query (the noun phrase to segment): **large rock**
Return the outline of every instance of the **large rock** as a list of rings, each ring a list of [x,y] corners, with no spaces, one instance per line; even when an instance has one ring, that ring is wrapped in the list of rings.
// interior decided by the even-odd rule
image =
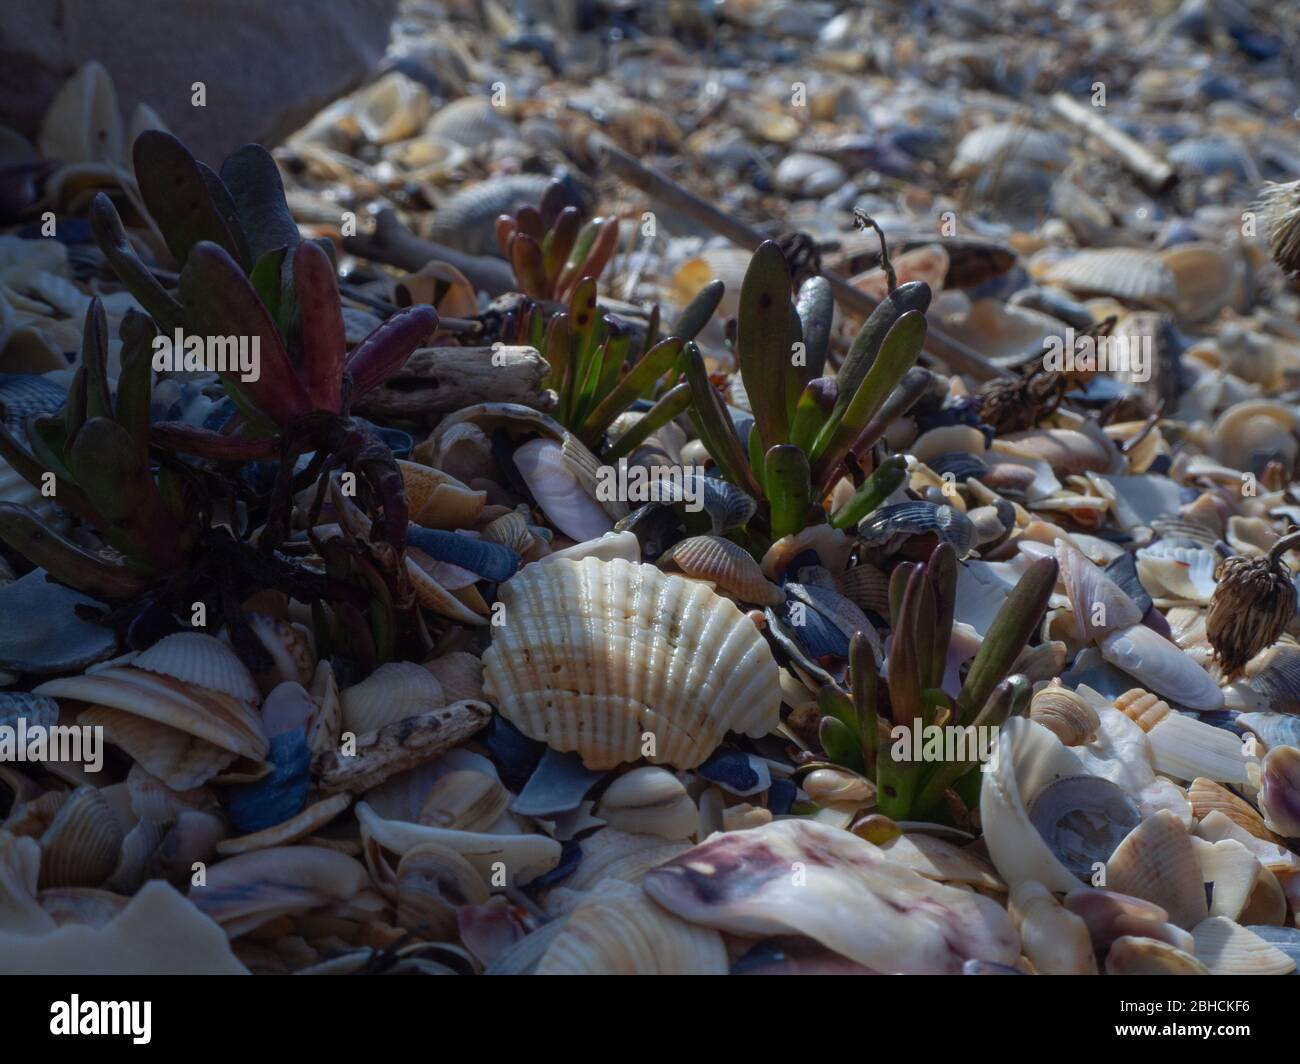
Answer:
[[[139,101],[150,105],[199,158],[215,163],[249,140],[272,145],[306,123],[321,107],[365,82],[385,52],[398,0],[160,0],[144,4],[137,0],[0,0],[0,121],[34,139],[47,106],[64,82],[87,60],[98,59],[109,71],[127,116]],[[192,106],[192,84],[198,80],[206,85],[206,107]]]

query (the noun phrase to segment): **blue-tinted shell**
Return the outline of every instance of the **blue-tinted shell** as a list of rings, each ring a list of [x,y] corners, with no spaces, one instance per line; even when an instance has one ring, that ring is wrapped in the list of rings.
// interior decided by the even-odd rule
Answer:
[[[425,528],[412,523],[408,530],[408,543],[436,560],[460,567],[491,581],[499,582],[509,579],[519,569],[521,560],[519,555],[500,544],[443,530]]]
[[[269,758],[276,767],[269,776],[250,784],[235,786],[230,789],[229,811],[232,823],[238,832],[247,834],[273,827],[303,811],[311,784],[309,768],[311,756],[304,728],[298,728],[271,737]]]

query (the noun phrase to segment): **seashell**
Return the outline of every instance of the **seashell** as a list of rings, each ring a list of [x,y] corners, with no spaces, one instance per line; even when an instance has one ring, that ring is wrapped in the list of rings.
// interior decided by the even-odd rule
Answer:
[[[1140,688],[1135,688],[1115,699],[1115,707],[1136,723],[1146,732],[1153,765],[1157,771],[1178,779],[1193,780],[1202,777],[1242,784],[1251,782],[1250,762],[1244,755],[1241,742],[1232,733],[1171,710],[1168,704]]]
[[[246,835],[218,841],[215,848],[217,853],[226,856],[259,850],[291,845],[312,835],[337,817],[351,805],[351,795],[337,794],[313,803],[295,814],[273,825]]]
[[[1118,629],[1126,629],[1142,622],[1142,612],[1128,594],[1100,568],[1092,563],[1079,551],[1063,540],[1057,540],[1055,551],[1059,565],[1059,579],[1065,587],[1071,603],[1075,622],[1081,635],[1088,641],[1099,641]]]
[[[1062,428],[1033,429],[1005,434],[994,441],[991,452],[1028,460],[1046,461],[1058,475],[1082,474],[1086,472],[1113,473],[1122,467],[1122,458],[1112,442],[1103,435]]]
[[[494,886],[495,874],[503,863],[509,879],[508,885],[525,884],[559,864],[561,844],[546,836],[537,834],[497,835],[446,829],[383,818],[363,800],[354,807],[365,846],[376,846],[401,856],[423,844],[432,843],[447,847],[464,857],[478,872],[484,882]]]
[[[873,612],[882,618],[889,617],[889,577],[876,567],[866,563],[862,563],[835,575],[836,585],[840,592],[861,608]]]
[[[502,545],[522,557],[527,557],[535,552],[539,542],[532,532],[526,515],[517,511],[513,511],[491,521],[483,528],[482,535],[484,540]]]
[[[543,174],[515,174],[495,177],[477,184],[463,186],[440,204],[435,214],[430,234],[433,240],[457,250],[477,255],[499,255],[494,226],[495,219],[502,213],[512,214],[522,206],[539,204],[551,179]],[[448,129],[441,111],[426,128],[439,138],[466,145],[465,138],[474,134]],[[496,113],[487,103],[487,111],[480,110],[480,114]]]
[[[1181,244],[1160,253],[1161,259],[1172,275],[1176,292],[1176,305],[1180,319],[1190,323],[1211,320],[1231,301],[1236,286],[1235,267],[1232,257],[1219,245],[1206,242],[1190,242]]]
[[[744,491],[718,477],[705,474],[698,469],[683,469],[680,479],[671,476],[658,481],[659,495],[663,502],[685,504],[689,507],[702,508],[710,518],[713,536],[717,536],[744,526],[756,511],[757,502]]]
[[[1293,746],[1279,746],[1271,748],[1264,758],[1259,796],[1259,806],[1265,823],[1270,830],[1286,838],[1300,838],[1300,750]]]
[[[1099,729],[1100,721],[1097,712],[1087,701],[1075,692],[1060,685],[1059,681],[1054,681],[1049,686],[1035,693],[1031,699],[1029,715],[1031,719],[1047,728],[1066,746],[1078,746],[1088,743]]]
[[[658,836],[673,841],[689,838],[697,833],[699,826],[699,814],[684,785],[669,771],[651,766],[643,766],[634,769],[617,779],[608,787],[593,811],[594,815],[618,830]]]
[[[731,541],[715,536],[696,536],[681,541],[661,558],[658,563],[662,569],[666,562],[671,562],[685,575],[713,582],[721,591],[732,595],[740,601],[765,606],[779,605],[784,602],[785,596],[781,589],[764,577],[761,567],[746,550]]]
[[[520,557],[507,548],[470,535],[410,526],[408,533],[408,546],[420,552],[420,566],[451,588],[457,589],[469,586],[480,578],[496,582],[507,579],[520,567]]]
[[[1162,541],[1150,547],[1142,548],[1136,552],[1135,567],[1144,587],[1151,595],[1178,598],[1207,604],[1213,595],[1216,584],[1214,574],[1221,560],[1218,555],[1208,550],[1165,545]]]
[[[1057,319],[1028,306],[1003,303],[995,299],[974,299],[966,316],[954,330],[954,334],[999,366],[1012,367],[1042,356],[1055,340],[1059,342],[1064,335],[1066,327]]]
[[[76,612],[76,606],[101,607],[94,600],[48,580],[44,569],[34,569],[17,580],[0,585],[0,616],[23,618],[23,624],[0,625],[0,669],[43,674],[77,671],[109,658],[117,651],[117,640],[110,628],[80,619]]]
[[[1297,439],[1295,415],[1288,405],[1267,398],[1236,403],[1223,412],[1214,423],[1210,435],[1210,454],[1229,468],[1261,475],[1269,461],[1280,461],[1288,471],[1292,468],[1300,451],[1300,443]]]
[[[348,900],[369,887],[370,880],[365,867],[352,857],[318,846],[300,845],[257,850],[220,861],[208,869],[206,886],[192,895],[191,900],[200,911],[221,926],[230,938],[234,939],[283,915],[300,913]]]
[[[342,705],[332,667],[327,659],[317,663],[311,686],[310,693],[318,708],[308,727],[307,742],[309,750],[315,755],[329,749],[335,749],[342,727]]]
[[[98,887],[114,872],[125,835],[123,828],[112,808],[99,789],[83,785],[75,790],[63,804],[41,837],[41,887]]]
[[[803,152],[792,152],[784,157],[777,166],[773,176],[776,186],[782,191],[797,197],[820,198],[840,188],[846,181],[845,172],[839,164],[822,156]]]
[[[1202,820],[1217,811],[1253,836],[1266,841],[1277,841],[1270,833],[1262,817],[1246,802],[1210,779],[1196,778],[1188,789],[1188,797],[1192,804],[1193,815]]]
[[[449,103],[438,111],[426,124],[425,133],[471,148],[479,147],[496,139],[514,138],[517,134],[514,124],[485,96],[467,96]],[[526,202],[538,203],[546,182],[538,184],[537,198]],[[507,212],[510,208],[504,207],[496,213]]]
[[[256,705],[261,702],[261,694],[253,677],[233,650],[219,639],[199,632],[177,632],[164,638],[132,660],[132,667],[167,676]]]
[[[418,715],[447,704],[440,684],[428,670],[412,662],[389,662],[380,666],[362,682],[342,691],[341,698],[343,728],[361,735],[376,731],[386,725]]]
[[[1196,956],[1214,975],[1286,975],[1296,970],[1295,960],[1253,932],[1223,917],[1213,916],[1202,921],[1192,929]]]
[[[964,850],[936,836],[916,831],[898,835],[876,844],[890,859],[925,877],[939,882],[965,884],[986,890],[1004,892],[1006,887],[989,863],[970,850]],[[855,834],[862,835],[859,826],[855,824]]]
[[[1264,871],[1259,862],[1245,846],[1235,840],[1227,839],[1212,843],[1194,836],[1191,841],[1200,866],[1202,880],[1210,889],[1209,915],[1238,920],[1256,889]]]
[[[723,938],[716,930],[683,921],[648,900],[640,887],[614,880],[603,882],[577,905],[543,954],[536,970],[538,975],[726,975],[729,965]]]
[[[740,291],[751,256],[748,251],[730,245],[725,247],[707,248],[698,256],[688,260],[677,269],[670,280],[670,292],[673,302],[684,307],[713,279],[721,280],[725,286],[723,297],[715,314],[720,318],[735,317],[738,313]]]
[[[425,796],[415,819],[422,825],[468,832],[487,831],[502,818],[511,797],[498,777],[491,773],[462,769],[456,769],[438,777]]]
[[[64,84],[46,109],[38,142],[42,156],[68,163],[85,163],[98,162],[119,164],[123,158],[124,136],[118,98],[109,73],[99,62],[92,60],[85,63]]]
[[[808,526],[800,532],[783,537],[772,544],[760,562],[763,572],[770,580],[781,581],[785,576],[788,565],[808,552],[816,554],[821,564],[834,573],[843,570],[853,549],[854,541],[843,532],[826,524]]]
[[[424,666],[438,681],[448,704],[465,700],[481,700],[483,696],[483,663],[476,655],[462,651],[456,651],[426,662]]]
[[[1107,860],[1120,842],[1139,822],[1140,814],[1137,807],[1120,786],[1099,776],[1076,775],[1062,777],[1048,783],[1034,795],[1027,807],[1028,819],[1052,853],[1071,873],[1083,881],[1091,881],[1099,865]]]
[[[1136,625],[1109,634],[1100,641],[1099,646],[1104,659],[1136,679],[1148,689],[1191,709],[1215,710],[1223,707],[1223,694],[1201,666],[1171,642],[1145,626]]]
[[[952,506],[920,501],[881,506],[864,518],[858,526],[858,537],[864,545],[888,552],[896,551],[901,543],[914,536],[933,536],[939,541],[950,545],[961,559],[968,554],[974,542],[974,528],[966,515]]]
[[[572,539],[580,542],[597,538],[613,529],[613,521],[594,497],[586,492],[564,459],[563,447],[553,441],[539,438],[524,444],[514,452],[513,459],[518,470],[538,505],[557,528]]]
[[[1236,724],[1247,729],[1261,740],[1268,750],[1280,746],[1300,746],[1300,718],[1286,713],[1273,713],[1251,712],[1249,713],[1238,713],[1235,719]]]
[[[236,760],[238,754],[185,731],[119,709],[93,705],[78,714],[77,721],[80,726],[102,727],[107,741],[121,748],[146,770],[174,790],[185,791],[199,787],[215,777]]]
[[[1249,686],[1260,698],[1270,711],[1281,713],[1300,714],[1300,647],[1287,644],[1280,644],[1265,650],[1249,663],[1245,670]]]
[[[303,626],[264,614],[252,613],[247,616],[248,623],[273,661],[271,670],[255,678],[263,694],[286,682],[294,682],[306,687],[311,683],[316,670],[316,658],[312,634]],[[138,659],[133,664],[139,665]]]
[[[113,891],[79,887],[42,890],[39,899],[41,907],[53,918],[57,926],[80,925],[99,929],[107,926],[126,906],[129,899]]]
[[[838,804],[860,804],[871,802],[875,796],[875,788],[872,783],[856,773],[836,768],[821,768],[807,774],[801,781],[800,786],[811,800],[823,806]]]
[[[1288,927],[1248,924],[1242,924],[1246,929],[1277,948],[1295,961],[1300,961],[1300,930],[1293,927]]]
[[[1008,910],[1020,933],[1022,951],[1041,975],[1081,975],[1096,974],[1097,965],[1087,924],[1078,916],[1063,907],[1043,885],[1033,881],[1024,881],[1011,890],[1008,902]]]
[[[434,613],[468,626],[483,626],[487,624],[485,605],[482,616],[467,604],[433,575],[435,569],[445,574],[449,571],[464,576],[467,572],[456,567],[442,566],[414,547],[407,547],[404,568],[418,604]],[[473,574],[468,574],[468,582],[463,583],[460,589],[461,596],[472,590]]]
[[[1172,311],[1177,308],[1179,294],[1174,275],[1158,253],[1126,248],[1082,250],[1046,268],[1041,278],[1043,282],[1061,287],[1083,297],[1109,296],[1127,303]]]
[[[605,775],[604,771],[596,771],[586,768],[577,753],[564,753],[546,746],[518,797],[512,804],[512,811],[521,815],[546,819],[580,810],[587,794]]]
[[[414,137],[428,118],[430,107],[428,90],[399,71],[391,71],[358,92],[351,99],[351,113],[362,133],[370,143],[382,145]]]
[[[1167,911],[1155,904],[1142,899],[1110,890],[1081,887],[1067,894],[1063,906],[1086,922],[1097,955],[1110,948],[1114,940],[1126,936],[1156,939],[1189,953],[1195,948],[1191,933],[1170,923]]]
[[[473,490],[448,473],[419,463],[398,459],[397,463],[408,502],[410,520],[425,528],[452,530],[473,527],[486,504],[487,492]],[[475,429],[470,424],[462,428]]]
[[[932,243],[906,251],[891,258],[899,284],[917,281],[926,283],[936,292],[941,290],[950,269],[950,255],[942,243]],[[888,277],[883,269],[878,267],[855,275],[849,279],[853,286],[878,301],[882,300],[889,294]]]
[[[1013,162],[1052,171],[1063,169],[1068,155],[1067,145],[1059,136],[1016,122],[985,124],[969,132],[958,145],[950,170],[952,177],[970,177],[997,167],[1003,167]]]
[[[849,833],[807,820],[778,820],[758,828],[716,836],[649,872],[642,887],[656,903],[689,922],[740,935],[805,934],[838,954],[881,973],[957,973],[966,959],[974,957],[1002,964],[1013,964],[1019,952],[1017,932],[1000,905],[975,893],[937,883],[895,863],[872,844]],[[789,871],[798,861],[806,876],[797,880]]]
[[[1135,827],[1119,845],[1106,863],[1106,883],[1109,888],[1153,902],[1167,911],[1171,922],[1185,929],[1192,929],[1209,915],[1195,851],[1187,831],[1174,814],[1162,809]]]
[[[499,589],[507,619],[484,656],[486,692],[506,718],[527,735],[560,750],[576,750],[589,768],[607,768],[642,757],[647,734],[655,739],[650,761],[688,769],[703,762],[729,730],[759,738],[777,726],[779,695],[776,664],[757,627],[729,601],[697,583],[643,564],[591,559],[528,566]]]
[[[1108,975],[1154,975],[1163,976],[1186,975],[1208,975],[1212,972],[1194,956],[1166,942],[1151,938],[1135,936],[1122,936],[1113,942],[1106,958],[1105,970]]]
[[[487,903],[490,893],[473,865],[458,853],[439,844],[425,843],[406,851],[398,864],[395,883],[397,925],[435,940],[454,940],[457,936],[457,912],[462,906]]]
[[[985,843],[994,866],[1010,887],[1027,880],[1036,880],[1056,893],[1066,893],[1080,886],[1078,877],[1058,858],[1030,819],[1027,806],[1052,780],[1082,775],[1083,767],[1078,756],[1045,727],[1024,717],[1012,717],[1000,728],[996,758],[990,771],[982,773],[980,811]]]
[[[299,683],[287,681],[278,685],[267,695],[261,710],[264,728],[267,734],[273,741],[282,735],[299,730],[303,730],[305,743],[305,734],[318,710],[317,703]]]

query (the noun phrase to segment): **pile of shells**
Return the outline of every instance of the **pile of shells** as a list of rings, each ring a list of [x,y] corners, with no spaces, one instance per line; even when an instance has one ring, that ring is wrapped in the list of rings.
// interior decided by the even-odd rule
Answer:
[[[279,586],[240,590],[237,625],[190,622],[188,601],[131,617],[46,576],[37,558],[0,546],[0,971],[23,972],[710,974],[771,973],[1290,974],[1300,958],[1300,555],[1286,538],[1300,521],[1300,188],[1300,87],[1272,19],[1251,4],[1097,5],[1086,20],[1027,3],[926,14],[901,5],[760,1],[583,5],[593,24],[552,25],[540,4],[413,6],[373,82],[329,107],[276,151],[294,222],[335,251],[349,347],[400,306],[431,304],[443,319],[435,338],[356,410],[393,450],[411,522],[398,562],[416,640],[395,639],[354,610],[376,656],[366,666],[331,643],[324,605]],[[575,210],[613,221],[598,303],[646,352],[714,278],[726,286],[693,339],[743,446],[765,397],[745,392],[734,343],[752,251],[736,234],[778,235],[796,282],[823,275],[838,302],[826,325],[830,378],[872,305],[909,281],[932,289],[923,383],[795,533],[766,538],[755,529],[762,503],[730,478],[685,405],[654,421],[645,386],[592,438],[565,417],[537,343],[510,332],[523,260],[503,258],[501,217],[521,230],[557,187]],[[124,128],[107,74],[92,63],[62,93],[38,145],[0,130],[0,419],[8,436],[86,396],[76,357],[93,295],[106,315],[110,391],[127,375],[119,329],[138,307],[86,237],[40,234],[42,211],[83,229],[90,192],[138,201],[125,150],[104,159],[94,131],[159,125],[151,111]],[[988,757],[923,818],[885,816],[877,775],[833,749],[825,691],[856,692],[855,648],[866,645],[885,685],[904,573],[942,546],[956,557],[955,598],[930,704],[953,705],[1021,577],[1050,558],[1058,579],[1012,670],[1025,695],[995,731]],[[323,488],[298,489],[273,552],[325,579],[342,544],[381,542],[342,472],[326,470]],[[176,371],[154,381],[154,420],[202,426],[224,400],[214,376]],[[58,536],[112,556],[53,495],[0,459],[0,508],[27,506]],[[612,448],[634,469],[677,472],[675,492],[647,502],[602,491]],[[887,455],[900,474],[859,522],[833,522]],[[213,501],[215,524],[245,539],[246,503],[234,492]],[[241,468],[244,487],[279,475],[262,457]],[[79,742],[33,749],[33,734]],[[620,158],[658,170],[655,187]]]

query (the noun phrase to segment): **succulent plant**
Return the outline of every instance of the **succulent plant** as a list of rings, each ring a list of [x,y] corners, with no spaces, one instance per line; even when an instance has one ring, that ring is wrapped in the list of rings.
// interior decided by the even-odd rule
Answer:
[[[894,820],[951,817],[954,802],[958,810],[973,804],[978,786],[978,752],[973,741],[966,744],[970,756],[964,760],[915,760],[910,757],[918,730],[932,725],[994,727],[1027,708],[1031,689],[1024,677],[1010,675],[1012,667],[1043,616],[1056,581],[1057,563],[1052,557],[1039,558],[1031,564],[999,610],[967,672],[956,699],[942,690],[955,607],[957,559],[951,547],[940,543],[925,564],[902,563],[891,573],[890,596],[892,638],[888,656],[888,683],[882,684],[871,643],[861,632],[850,643],[849,691],[827,684],[819,693],[821,744],[831,761],[875,779],[878,811]],[[890,738],[902,728],[904,738]]]
[[[579,284],[585,279],[598,280],[614,253],[618,238],[618,220],[614,218],[595,218],[584,221],[578,208],[570,204],[570,197],[562,182],[554,181],[545,189],[539,207],[523,206],[514,215],[502,214],[496,220],[496,237],[502,254],[512,266],[519,290],[531,298],[565,303],[570,301]]]
[[[684,349],[684,367],[691,394],[690,417],[721,474],[766,505],[767,532],[774,540],[822,519],[822,501],[844,473],[850,455],[863,465],[889,422],[906,411],[922,392],[930,375],[915,366],[924,341],[930,290],[923,282],[907,283],[893,290],[861,328],[836,378],[822,376],[829,348],[832,301],[829,285],[817,276],[806,281],[792,304],[790,270],[778,243],[767,240],[754,253],[742,283],[735,341],[740,374],[752,406],[755,421],[746,445],[738,436],[722,401],[713,388],[697,346],[689,342]],[[896,463],[862,486],[852,502],[833,517],[838,528],[861,519],[898,484],[885,488],[899,472]]]

